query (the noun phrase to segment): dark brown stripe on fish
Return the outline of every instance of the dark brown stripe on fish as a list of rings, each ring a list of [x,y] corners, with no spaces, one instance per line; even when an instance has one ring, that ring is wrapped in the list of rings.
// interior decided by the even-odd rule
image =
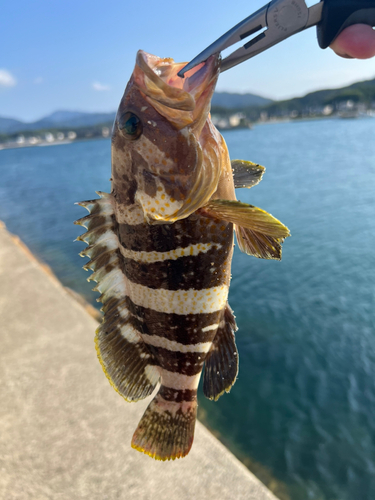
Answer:
[[[135,261],[131,259],[123,258],[123,264],[122,269],[126,277],[133,282],[154,289],[183,290],[193,289],[198,290],[213,288],[224,284],[229,286],[230,276],[227,268],[224,264],[228,255],[224,252],[219,253],[217,248],[212,248],[206,252],[196,255],[180,257],[173,260],[167,260],[151,263]]]
[[[136,329],[142,333],[149,335],[154,335],[178,342],[185,345],[212,341],[216,333],[216,329],[209,330],[202,332],[203,329],[219,323],[223,313],[222,311],[216,311],[212,313],[189,314],[185,315],[171,314],[160,312],[134,304],[128,296],[126,299],[126,306],[132,315],[130,321]]]
[[[206,353],[202,352],[191,352],[185,353],[177,351],[173,351],[160,347],[156,347],[146,343],[148,349],[153,355],[153,359],[156,360],[156,364],[167,371],[184,375],[191,376],[199,374],[203,367],[204,361],[206,357]]]
[[[195,401],[197,398],[197,390],[192,390],[188,389],[180,390],[167,387],[161,385],[158,393],[164,400],[172,402],[186,402]]]
[[[122,223],[118,225],[118,232],[120,241],[124,248],[136,251],[148,251],[166,252],[180,248],[185,248],[193,244],[219,243],[225,248],[231,248],[233,225],[206,217],[194,215],[171,224],[150,225],[146,224],[130,225]]]

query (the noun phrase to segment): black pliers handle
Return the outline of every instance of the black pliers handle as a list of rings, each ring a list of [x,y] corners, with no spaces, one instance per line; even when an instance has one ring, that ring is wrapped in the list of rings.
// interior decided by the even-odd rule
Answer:
[[[322,19],[317,25],[318,45],[323,49],[327,48],[342,31],[348,26],[356,24],[366,24],[371,26],[375,26],[375,0],[323,0]]]

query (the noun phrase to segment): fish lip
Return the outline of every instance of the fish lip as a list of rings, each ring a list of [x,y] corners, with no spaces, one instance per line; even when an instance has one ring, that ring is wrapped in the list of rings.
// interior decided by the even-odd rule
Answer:
[[[220,71],[221,61],[221,57],[220,52],[209,57],[205,62],[201,63],[184,74],[184,78],[177,76],[183,80],[185,80],[183,88],[190,93],[194,92],[198,86],[202,85],[206,88],[218,75]],[[189,86],[189,90],[185,88]]]
[[[192,111],[200,97],[210,86],[215,84],[220,72],[221,59],[220,52],[211,56],[204,62],[186,72],[184,78],[179,77],[177,73],[188,64],[185,62],[181,63],[177,63],[171,58],[161,58],[140,50],[138,51],[136,64],[141,70],[145,76],[152,80],[153,84],[155,85],[167,95],[172,98],[176,97],[180,104],[182,100],[185,103],[180,107],[178,104],[170,107],[187,111]],[[141,90],[148,86],[144,78],[136,78]],[[185,100],[182,99],[185,95]]]

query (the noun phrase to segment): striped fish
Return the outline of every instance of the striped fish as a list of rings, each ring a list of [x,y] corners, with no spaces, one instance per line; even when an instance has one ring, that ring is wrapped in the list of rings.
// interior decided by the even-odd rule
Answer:
[[[78,203],[91,213],[76,222],[88,230],[78,238],[89,245],[81,254],[90,258],[84,269],[94,271],[90,278],[98,283],[95,289],[101,293],[103,321],[96,333],[96,348],[101,365],[112,386],[128,401],[138,401],[150,395],[159,383],[159,390],[144,414],[132,438],[132,447],[160,460],[169,460],[186,456],[192,446],[197,410],[197,389],[204,366],[203,391],[208,398],[216,400],[235,383],[238,370],[238,356],[234,335],[236,323],[227,299],[230,281],[234,229],[241,251],[262,258],[281,259],[281,244],[290,231],[264,210],[236,201],[235,187],[251,187],[261,180],[265,168],[240,160],[231,163],[225,142],[210,120],[209,112],[211,99],[219,73],[219,58],[215,56],[186,74],[185,80],[176,76],[183,65],[139,51],[134,70],[119,107],[112,134],[112,189],[110,194],[98,192],[100,199]]]

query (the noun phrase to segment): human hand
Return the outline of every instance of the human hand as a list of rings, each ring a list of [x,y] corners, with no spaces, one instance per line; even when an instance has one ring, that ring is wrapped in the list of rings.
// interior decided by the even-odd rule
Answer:
[[[336,52],[339,56],[346,58],[368,59],[375,56],[375,30],[368,25],[362,24],[357,24],[348,27],[338,36],[330,46],[330,48]]]

